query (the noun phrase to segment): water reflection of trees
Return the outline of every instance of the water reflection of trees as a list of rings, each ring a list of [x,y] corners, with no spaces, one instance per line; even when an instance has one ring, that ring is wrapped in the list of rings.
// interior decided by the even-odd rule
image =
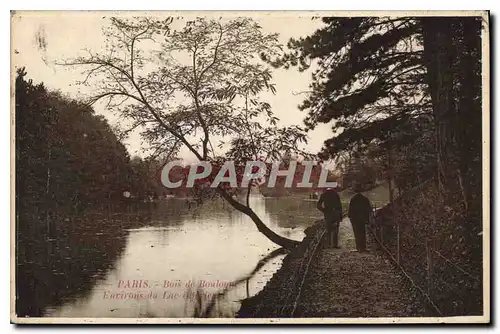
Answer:
[[[65,213],[46,215],[29,215],[22,212],[18,213],[16,232],[16,312],[18,316],[43,316],[46,309],[59,306],[67,302],[88,297],[94,286],[112,270],[125,249],[127,240],[128,230],[151,226],[181,226],[185,220],[198,221],[197,217],[215,217],[220,214],[230,219],[235,215],[226,203],[214,200],[198,205],[188,205],[184,200],[170,199],[154,203],[130,203],[107,208],[93,209],[71,214]]]
[[[241,212],[237,211],[233,208],[225,201],[221,199],[215,198],[200,203],[192,205],[189,209],[189,213],[186,217],[192,219],[199,222],[203,221],[207,219],[217,219],[225,222],[229,224],[233,224],[236,220],[237,216],[238,217],[244,216]]]
[[[293,196],[295,197],[266,198],[265,203],[265,208],[266,212],[272,219],[276,221],[278,226],[284,228],[294,228],[301,227],[305,228],[311,225],[316,219],[321,218],[321,215],[316,208],[316,201],[309,201]]]
[[[75,214],[62,214],[49,217],[42,215],[34,216],[19,212],[16,232],[16,312],[18,316],[43,316],[45,310],[79,299],[89,297],[95,285],[101,280],[105,279],[125,250],[128,234],[127,230],[151,226],[182,226],[186,220],[202,222],[209,218],[234,223],[238,220],[236,216],[241,214],[236,212],[223,201],[211,200],[191,208],[182,200],[170,199],[156,203],[137,203],[109,210],[89,210]],[[309,226],[311,221],[310,215],[314,210],[314,203],[293,199],[263,200],[259,199],[255,204],[282,227]],[[261,260],[249,275],[235,282],[239,284],[249,280],[268,260],[278,255],[280,251]],[[209,311],[215,301],[211,301],[203,307],[205,313]],[[227,291],[222,291],[216,300],[220,300]]]
[[[215,295],[211,299],[206,305],[203,305],[203,298],[197,298],[193,316],[196,317],[219,317],[223,316],[222,311],[217,309],[218,302],[223,299],[231,289],[233,289],[240,284],[245,283],[246,287],[247,298],[251,297],[250,296],[249,289],[249,285],[250,279],[254,277],[259,271],[263,267],[273,259],[284,254],[288,251],[282,247],[271,252],[259,261],[251,272],[236,280],[232,282],[232,284]],[[198,296],[202,296],[200,290],[198,290]]]
[[[108,272],[113,269],[115,264],[125,249],[127,236],[126,227],[131,225],[135,220],[143,222],[149,219],[150,215],[149,210],[134,213],[134,217],[127,213],[91,212],[82,213],[76,216],[58,216],[50,218],[50,225],[42,221],[48,218],[31,216],[19,212],[16,234],[16,312],[18,316],[44,316],[44,309],[61,305],[66,302],[87,297],[97,282],[105,278]],[[50,230],[45,227],[51,225]]]

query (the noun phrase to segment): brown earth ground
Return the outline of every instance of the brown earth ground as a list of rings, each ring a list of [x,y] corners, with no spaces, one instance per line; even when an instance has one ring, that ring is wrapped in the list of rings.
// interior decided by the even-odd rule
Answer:
[[[339,242],[340,249],[334,249],[324,248],[319,251],[318,258],[312,265],[306,278],[295,316],[300,317],[390,317],[425,316],[425,308],[418,302],[400,273],[396,269],[375,246],[373,238],[369,238],[370,244],[368,253],[359,253],[355,251],[355,241],[350,221],[346,218],[341,222]]]
[[[286,286],[300,264],[300,255],[293,252],[287,256],[282,267],[271,280],[263,291],[256,296],[243,302],[238,317],[391,317],[413,317],[432,316],[423,303],[421,298],[377,246],[374,240],[368,232],[368,253],[359,253],[355,251],[354,236],[350,222],[347,217],[341,222],[340,229],[339,243],[340,249],[319,248],[315,258],[311,264],[305,279],[297,306],[293,314],[281,314],[272,305],[277,303],[280,297],[288,293]]]

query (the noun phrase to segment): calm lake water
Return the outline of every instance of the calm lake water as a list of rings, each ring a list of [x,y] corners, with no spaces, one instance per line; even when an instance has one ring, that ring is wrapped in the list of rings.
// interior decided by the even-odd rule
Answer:
[[[284,253],[258,231],[251,220],[222,201],[209,201],[188,210],[185,201],[178,199],[168,199],[151,207],[145,215],[125,214],[118,215],[113,219],[87,217],[87,221],[92,221],[91,226],[83,227],[66,242],[56,239],[52,241],[50,261],[52,267],[45,279],[56,279],[57,284],[44,283],[44,289],[55,291],[40,292],[39,296],[44,302],[42,314],[48,317],[190,317],[197,316],[220,317],[234,317],[240,306],[240,301],[259,292],[280,266]],[[271,229],[283,236],[300,241],[304,236],[303,231],[322,215],[315,209],[315,203],[301,198],[266,198],[254,194],[251,198],[251,206]],[[78,224],[69,220],[66,224]]]

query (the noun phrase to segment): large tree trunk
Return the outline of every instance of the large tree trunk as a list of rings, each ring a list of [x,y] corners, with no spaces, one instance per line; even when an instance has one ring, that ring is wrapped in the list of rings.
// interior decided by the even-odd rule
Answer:
[[[473,17],[462,20],[461,31],[463,37],[459,50],[460,56],[458,66],[459,70],[460,84],[458,88],[459,102],[458,110],[459,118],[466,121],[459,122],[459,144],[460,156],[459,175],[461,180],[464,200],[467,206],[467,211],[475,217],[469,217],[469,221],[481,216],[481,199],[482,191],[481,187],[482,173],[482,161],[481,157],[482,147],[482,121],[481,94],[482,90],[481,85],[481,20]]]
[[[437,173],[440,184],[445,193],[460,191],[464,193],[465,207],[470,207],[470,193],[477,184],[471,179],[481,177],[470,172],[473,164],[480,165],[481,142],[481,20],[476,17],[462,18],[444,17],[430,17],[422,19],[424,43],[424,55],[427,68],[427,81],[431,97],[436,127],[436,140],[438,168]]]
[[[293,240],[280,236],[266,226],[258,216],[251,208],[247,206],[242,204],[236,200],[230,195],[222,189],[219,189],[219,194],[230,204],[237,210],[245,214],[252,219],[256,226],[259,231],[263,234],[270,240],[276,244],[284,248],[289,249],[296,247],[300,242]]]
[[[393,177],[394,173],[393,172],[392,149],[390,145],[389,144],[387,151],[387,160],[388,166],[387,173],[387,177],[389,192],[389,200],[390,204],[392,204],[394,200],[394,196],[393,181],[394,183]]]
[[[482,128],[481,105],[481,17],[456,18],[431,17],[422,19],[424,46],[424,55],[427,68],[427,81],[431,97],[436,127],[436,142],[438,167],[437,174],[438,183],[445,204],[463,202],[463,223],[466,230],[465,236],[470,245],[478,245],[474,238],[481,229],[481,143]]]
[[[437,170],[436,172],[438,185],[444,196],[452,190],[450,183],[452,173],[456,170],[455,157],[456,150],[454,146],[454,135],[455,129],[454,125],[455,113],[453,99],[453,79],[452,64],[455,58],[452,40],[453,35],[451,18],[435,17],[422,18],[422,23],[424,46],[424,56],[427,69],[427,81],[431,98],[434,116],[436,133]]]

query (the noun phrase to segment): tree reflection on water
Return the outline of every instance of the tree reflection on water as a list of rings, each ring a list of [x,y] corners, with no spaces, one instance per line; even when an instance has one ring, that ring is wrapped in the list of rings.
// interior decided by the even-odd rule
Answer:
[[[279,267],[284,250],[271,245],[241,213],[235,211],[222,201],[214,200],[189,208],[183,200],[170,199],[160,203],[144,203],[139,206],[107,210],[90,210],[71,215],[67,214],[53,215],[48,222],[46,217],[30,217],[20,214],[18,218],[16,266],[16,313],[20,316],[85,316],[102,313],[115,317],[174,317],[183,315],[189,317],[233,317],[239,308],[239,301],[258,292]],[[167,303],[159,301],[145,301],[138,307],[109,300],[103,303],[101,294],[119,279],[131,279],[138,275],[150,279],[187,279],[191,276],[197,279],[221,279],[233,282],[231,286],[221,289],[210,290],[210,296],[194,287],[191,293],[195,297],[188,300],[181,299]],[[300,199],[265,199],[261,196],[252,197],[254,209],[281,233],[299,241],[303,235],[302,231],[314,221],[314,205]]]

